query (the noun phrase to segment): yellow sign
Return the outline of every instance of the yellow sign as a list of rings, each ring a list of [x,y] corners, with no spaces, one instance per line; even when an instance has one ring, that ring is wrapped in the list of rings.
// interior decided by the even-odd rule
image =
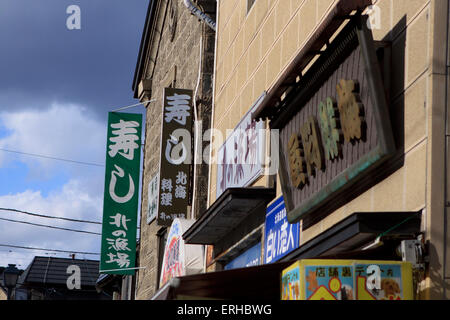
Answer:
[[[282,288],[281,296],[282,300],[413,300],[412,265],[407,262],[385,261],[332,260],[300,260],[282,272]]]

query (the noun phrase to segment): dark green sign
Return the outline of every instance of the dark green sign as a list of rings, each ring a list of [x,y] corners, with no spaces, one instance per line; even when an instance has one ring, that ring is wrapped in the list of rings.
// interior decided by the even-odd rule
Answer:
[[[142,118],[142,114],[131,114],[110,112],[108,118],[106,165],[102,236],[100,273],[129,275],[135,273],[137,218],[139,190]]]

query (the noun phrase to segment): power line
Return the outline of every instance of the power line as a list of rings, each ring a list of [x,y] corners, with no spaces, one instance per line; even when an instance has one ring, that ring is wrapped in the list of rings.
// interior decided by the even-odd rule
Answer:
[[[93,166],[101,167],[105,167],[105,165],[96,163],[80,161],[62,158],[50,156],[39,154],[25,152],[13,150],[8,149],[0,148],[0,151],[25,155],[30,156],[38,157],[48,159],[61,161],[79,164]]]
[[[69,218],[54,216],[45,215],[41,214],[33,213],[25,211],[15,209],[7,208],[0,208],[0,210],[21,213],[28,215],[33,216],[51,219],[56,219],[74,222],[86,223],[93,224],[101,225],[103,223],[96,221],[82,220]]]
[[[81,161],[68,159],[38,154],[30,153],[19,151],[0,148],[0,151],[8,152],[13,153],[24,155],[37,157],[54,160],[67,162],[84,165],[91,166],[101,167],[105,167],[105,164],[101,164],[89,162],[85,162]],[[141,144],[142,147],[145,144]],[[144,170],[140,170],[141,173]]]
[[[116,112],[124,110],[138,106],[142,105],[146,103],[149,103],[157,101],[157,99],[151,99],[153,100],[149,100],[145,101],[135,104],[119,108],[119,109],[112,110],[111,112]]]
[[[1,220],[18,223],[26,224],[36,226],[44,227],[48,228],[61,230],[74,232],[91,234],[98,235],[102,235],[101,233],[97,233],[88,231],[72,229],[68,228],[63,228],[54,226],[39,224],[23,221],[16,220],[4,218],[0,218],[0,220]]]
[[[68,218],[64,217],[54,216],[45,215],[41,214],[33,213],[21,210],[9,208],[1,208],[0,206],[0,211],[7,211],[25,214],[27,215],[51,219],[56,219],[73,222],[86,223],[91,224],[102,225],[102,222],[96,221],[84,220]],[[137,226],[137,229],[140,229],[140,226]]]
[[[100,255],[100,253],[84,252],[71,251],[55,249],[47,249],[43,248],[29,247],[13,245],[4,244],[0,244],[0,247],[8,247],[22,249],[31,250],[35,250],[51,252],[55,252],[70,253],[76,254],[95,255]]]

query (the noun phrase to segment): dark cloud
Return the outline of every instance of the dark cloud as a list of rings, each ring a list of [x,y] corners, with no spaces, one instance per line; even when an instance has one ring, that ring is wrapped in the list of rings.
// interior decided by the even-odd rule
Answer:
[[[0,5],[0,110],[9,110],[21,108],[47,108],[52,102],[81,104],[92,109],[100,118],[112,108],[135,103],[131,89],[141,36],[148,4],[148,0],[1,0]],[[67,7],[75,4],[81,8],[81,30],[67,30],[66,21],[69,16],[66,12]]]

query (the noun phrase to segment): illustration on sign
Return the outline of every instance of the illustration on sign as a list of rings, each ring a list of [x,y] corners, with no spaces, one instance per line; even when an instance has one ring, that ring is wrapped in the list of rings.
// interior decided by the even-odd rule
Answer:
[[[172,224],[169,232],[164,252],[162,268],[160,280],[160,286],[162,286],[170,280],[177,277],[187,275],[200,273],[203,269],[204,253],[203,246],[197,245],[186,245],[181,235],[195,222],[191,220],[179,219],[175,219]]]
[[[300,240],[300,223],[292,224],[289,223],[286,216],[286,210],[283,197],[279,197],[272,205],[267,208],[265,227],[264,254],[264,260],[266,264],[275,262],[282,258],[295,249],[298,248]]]
[[[284,271],[282,277],[282,300],[286,301],[287,300],[300,300],[300,264],[296,263]]]
[[[141,137],[142,115],[110,112],[108,119],[108,127],[104,203],[103,216],[100,272],[115,274],[134,274],[136,246],[137,212],[138,207],[141,145]]]
[[[402,275],[401,266],[398,265],[386,264],[375,265],[371,264],[357,264],[355,268],[357,291],[358,295],[366,300],[404,300],[405,298],[402,281]]]
[[[282,290],[281,295],[283,300],[413,300],[412,266],[409,262],[378,261],[333,260],[300,260],[282,272]]]
[[[355,300],[355,292],[353,282],[353,266],[345,266],[333,265],[331,266],[306,266],[304,278],[306,290],[306,300]]]

